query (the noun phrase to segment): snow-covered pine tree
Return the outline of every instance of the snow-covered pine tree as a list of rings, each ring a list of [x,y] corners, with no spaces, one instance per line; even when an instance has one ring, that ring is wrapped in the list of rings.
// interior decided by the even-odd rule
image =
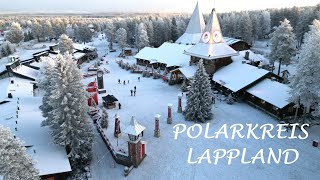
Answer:
[[[49,100],[49,104],[54,109],[50,112],[52,119],[48,119],[49,123],[55,143],[66,147],[69,156],[74,167],[82,167],[88,164],[91,159],[93,136],[93,132],[92,125],[88,119],[87,113],[88,111],[87,99],[88,95],[86,91],[85,91],[81,82],[82,76],[81,72],[73,61],[72,56],[66,52],[65,57],[59,54],[57,57],[57,64],[53,72],[53,89]]]
[[[280,72],[281,64],[289,65],[291,61],[291,58],[295,55],[296,51],[296,38],[294,32],[293,34],[293,29],[290,24],[290,23],[286,18],[285,20],[281,22],[281,23],[272,34],[272,38],[270,40],[271,46],[271,50],[270,57],[272,62],[277,61],[279,61],[278,75],[280,75]]]
[[[84,24],[80,24],[77,27],[76,31],[75,29],[75,35],[78,40],[85,43],[89,42],[92,38],[92,33],[89,27],[87,26],[89,25]]]
[[[40,42],[40,39],[43,38],[44,34],[43,28],[42,26],[37,19],[34,19],[32,23],[32,28],[31,26],[33,36],[36,38],[37,38],[38,42]]]
[[[67,52],[70,54],[74,53],[73,52],[73,43],[72,39],[69,38],[66,34],[62,34],[59,39],[59,49],[61,54],[65,54]]]
[[[123,28],[119,28],[116,32],[116,39],[118,42],[120,48],[123,49],[127,44],[127,34],[125,29]]]
[[[263,11],[261,15],[261,25],[260,23],[261,29],[261,34],[263,38],[264,36],[269,34],[271,29],[271,23],[270,12],[268,11]]]
[[[107,20],[105,26],[106,27],[105,31],[104,31],[107,37],[109,44],[109,49],[113,49],[113,44],[115,37],[115,27],[112,20]]]
[[[186,120],[188,120],[198,122],[204,122],[212,118],[212,114],[211,110],[212,108],[211,87],[208,74],[207,74],[203,64],[203,60],[201,59],[198,64],[198,68],[191,82],[190,87],[187,98],[187,104],[184,113]]]
[[[102,115],[100,124],[102,128],[108,128],[108,122],[109,124],[108,120],[109,122],[108,118],[108,114],[104,108],[102,110]]]
[[[136,45],[138,49],[139,50],[149,45],[149,40],[147,32],[145,27],[143,23],[140,23],[137,30],[136,41]]]
[[[290,91],[291,101],[297,104],[303,104],[308,110],[311,107],[315,109],[312,115],[319,117],[320,115],[320,91],[319,87],[320,81],[320,50],[319,52],[320,44],[320,21],[315,19],[310,27],[310,31],[306,33],[302,47],[300,53],[296,56],[299,57],[297,66],[296,75],[291,78],[290,82],[291,82],[289,86],[293,89]]]
[[[42,100],[42,105],[39,107],[42,112],[43,117],[45,117],[45,119],[42,123],[42,125],[50,125],[50,124],[52,117],[49,116],[51,115],[50,113],[53,109],[53,108],[49,103],[50,98],[51,100],[51,93],[53,89],[53,82],[54,78],[53,75],[53,71],[55,66],[55,62],[52,58],[48,57],[42,57],[42,61],[44,65],[40,68],[41,77],[38,79],[38,83],[39,89],[43,91],[44,93]]]
[[[26,148],[22,146],[22,142],[18,139],[15,139],[11,133],[9,128],[5,128],[0,125],[0,145],[1,143],[0,150],[0,175],[3,175],[5,180],[15,180],[19,179],[30,180],[35,180],[40,179],[38,170],[34,168],[34,162],[32,158],[26,153]]]
[[[21,42],[24,38],[24,37],[20,24],[16,22],[13,22],[10,29],[6,34],[6,38],[9,42],[17,44]]]

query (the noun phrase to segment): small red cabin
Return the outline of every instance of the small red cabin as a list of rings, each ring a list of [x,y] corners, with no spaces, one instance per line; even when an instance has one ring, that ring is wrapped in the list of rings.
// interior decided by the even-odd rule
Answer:
[[[97,90],[98,90],[96,81],[92,82],[90,82],[87,87],[87,92],[89,93],[88,104],[90,106],[92,106],[92,97],[95,102],[97,106],[98,104],[98,94]]]

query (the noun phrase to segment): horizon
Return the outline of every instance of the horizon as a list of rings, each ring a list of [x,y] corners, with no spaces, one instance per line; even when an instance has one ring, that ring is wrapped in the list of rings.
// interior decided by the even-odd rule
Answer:
[[[123,14],[124,13],[192,13],[193,9],[198,1],[202,13],[206,14],[210,13],[211,9],[215,7],[218,13],[236,11],[261,10],[275,8],[286,8],[296,6],[298,7],[313,6],[320,3],[318,0],[310,0],[306,1],[302,0],[278,0],[260,1],[244,0],[240,1],[236,0],[227,0],[223,1],[215,0],[192,0],[188,1],[178,0],[174,1],[166,0],[155,0],[151,1],[145,0],[137,0],[133,1],[125,0],[119,0],[115,2],[111,2],[110,0],[104,0],[102,3],[101,0],[92,0],[88,3],[83,4],[84,0],[69,0],[66,2],[62,0],[36,2],[39,0],[30,0],[26,1],[22,0],[10,0],[0,7],[1,14],[11,14],[9,13],[18,14],[24,13],[33,14],[31,13],[40,14],[55,14],[64,13],[75,14],[79,13],[84,14],[119,13]],[[246,5],[250,3],[250,7]],[[108,7],[111,3],[112,7]]]

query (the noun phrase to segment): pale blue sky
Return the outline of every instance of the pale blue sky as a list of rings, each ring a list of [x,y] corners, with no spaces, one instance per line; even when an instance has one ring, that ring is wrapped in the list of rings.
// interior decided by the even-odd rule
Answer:
[[[0,10],[5,11],[41,12],[57,12],[55,11],[64,12],[186,12],[191,13],[197,1],[197,0],[0,0]],[[224,12],[234,10],[240,11],[241,10],[276,8],[298,6],[308,6],[320,3],[320,0],[216,0],[215,4],[218,12]],[[199,0],[201,10],[205,13],[209,13],[211,8],[214,6],[214,0]]]

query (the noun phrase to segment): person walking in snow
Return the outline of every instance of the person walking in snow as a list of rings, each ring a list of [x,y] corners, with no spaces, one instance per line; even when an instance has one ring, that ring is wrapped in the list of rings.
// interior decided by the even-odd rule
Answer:
[[[136,91],[136,86],[134,86],[134,91]]]
[[[133,90],[130,90],[131,94],[132,97],[133,94]]]
[[[119,109],[121,109],[121,103],[118,103]]]
[[[138,77],[138,81],[140,82],[140,77]]]
[[[123,83],[125,86],[126,83],[124,79]]]
[[[129,85],[129,81],[128,79],[128,83]]]
[[[134,90],[134,97],[136,94],[136,90]]]
[[[120,79],[118,79],[118,84],[122,84],[120,82]]]

